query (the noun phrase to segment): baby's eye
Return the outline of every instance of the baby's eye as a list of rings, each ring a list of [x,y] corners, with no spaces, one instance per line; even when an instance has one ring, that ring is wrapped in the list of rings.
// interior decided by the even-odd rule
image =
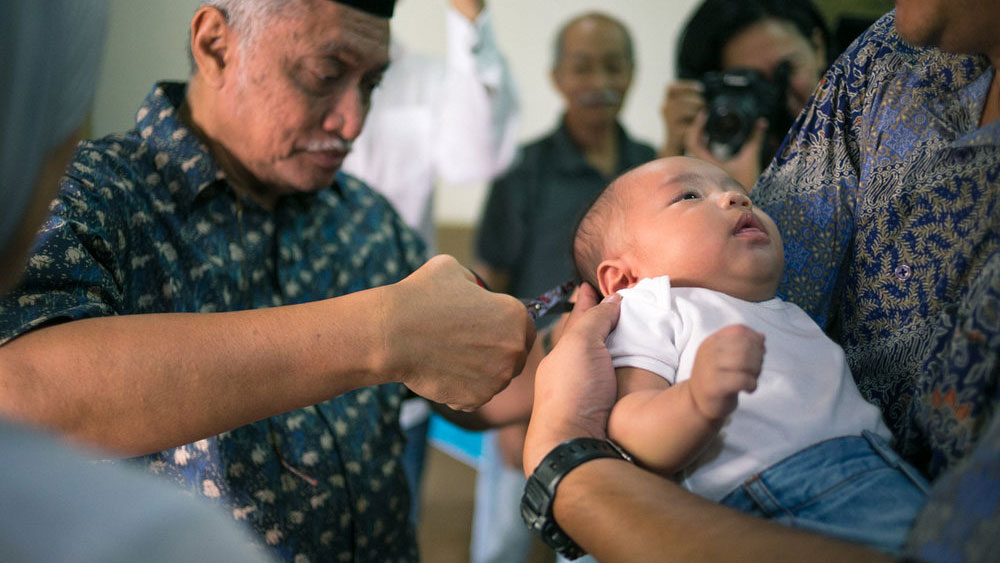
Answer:
[[[700,196],[696,193],[694,192],[686,192],[688,193],[684,193],[681,197],[682,200],[692,199],[696,199]]]

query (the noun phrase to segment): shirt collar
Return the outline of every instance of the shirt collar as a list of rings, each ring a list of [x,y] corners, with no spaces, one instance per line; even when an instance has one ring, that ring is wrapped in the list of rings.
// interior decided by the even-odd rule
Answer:
[[[962,136],[952,144],[957,147],[962,146],[1000,145],[1000,119],[982,127],[978,127],[978,120],[982,113],[989,89],[995,74],[995,69],[991,66],[980,75],[978,79],[958,92],[959,102],[969,113],[975,124],[969,133]]]
[[[170,177],[182,177],[186,180],[180,189],[192,200],[209,186],[225,178],[223,171],[218,166],[207,148],[181,119],[180,109],[185,100],[186,84],[182,82],[157,82],[136,113],[136,131],[154,154],[154,161],[158,170],[178,166],[180,170],[166,175]]]
[[[554,145],[555,159],[554,165],[567,172],[593,171],[593,167],[588,163],[570,135],[564,116],[552,137]],[[621,124],[616,122],[618,149],[618,168],[614,176],[648,160],[642,150],[642,146],[637,143],[630,138]]]
[[[978,124],[994,71],[988,58],[983,55],[976,56],[945,53],[935,48],[910,46],[900,39],[894,25],[888,33],[909,73],[906,90],[914,96],[914,101],[928,113],[942,122],[955,135],[951,146],[1000,145],[1000,124],[994,123],[980,128]]]
[[[181,118],[181,108],[185,100],[187,83],[164,81],[156,84],[141,105],[136,115],[136,131],[154,153],[154,161],[158,171],[173,167],[179,167],[180,171],[174,170],[164,175],[171,178],[181,177],[186,179],[183,186],[178,186],[177,197],[186,197],[189,204],[211,186],[222,184],[228,186],[226,175],[218,165],[207,147],[193,132]],[[295,199],[308,202],[321,192],[288,194],[281,196],[279,200]],[[340,196],[344,196],[340,185],[344,179],[339,170],[330,188]]]

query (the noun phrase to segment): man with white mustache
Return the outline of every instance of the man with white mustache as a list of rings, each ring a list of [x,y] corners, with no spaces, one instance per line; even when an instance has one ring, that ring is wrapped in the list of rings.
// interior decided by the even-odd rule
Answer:
[[[551,77],[565,104],[565,111],[556,130],[522,147],[518,162],[493,184],[478,233],[476,269],[493,289],[519,297],[533,297],[575,276],[569,253],[576,218],[616,175],[655,158],[654,148],[631,139],[617,119],[633,76],[635,64],[631,37],[623,23],[605,14],[592,12],[576,16],[562,26],[556,37]],[[526,560],[530,537],[521,520],[518,506],[524,483],[520,459],[525,426],[511,425],[486,436],[477,487],[477,508],[473,528],[472,563]]]
[[[0,414],[115,453],[213,503],[245,523],[283,560],[417,561],[407,484],[400,463],[404,440],[398,424],[399,406],[408,389],[436,403],[467,411],[485,404],[521,370],[534,337],[534,326],[519,300],[480,288],[471,272],[448,256],[425,261],[424,246],[383,197],[338,169],[365,121],[371,94],[389,63],[389,21],[395,0],[206,0],[190,21],[190,46],[194,67],[189,82],[158,82],[140,107],[133,131],[79,144],[33,250],[22,283],[0,302]]]

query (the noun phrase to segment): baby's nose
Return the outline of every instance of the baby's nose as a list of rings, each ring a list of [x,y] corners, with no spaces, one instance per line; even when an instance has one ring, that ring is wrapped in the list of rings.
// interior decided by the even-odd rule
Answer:
[[[744,193],[736,191],[730,191],[722,195],[722,201],[726,207],[752,207],[752,203],[749,197]]]

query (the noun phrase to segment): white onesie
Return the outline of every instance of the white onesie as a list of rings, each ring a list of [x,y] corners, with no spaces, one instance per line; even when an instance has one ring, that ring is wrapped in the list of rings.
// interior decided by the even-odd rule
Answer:
[[[634,288],[622,290],[621,314],[616,328],[607,341],[615,367],[633,366],[654,372],[673,384],[689,378],[697,349],[706,337],[729,324],[744,324],[765,335],[766,352],[756,392],[739,394],[739,407],[732,413],[709,449],[683,471],[683,485],[697,494],[716,501],[759,472],[799,450],[826,439],[859,434],[868,429],[890,441],[891,434],[883,422],[879,409],[861,398],[840,347],[825,335],[819,326],[797,306],[777,298],[758,303],[745,301],[716,291],[699,288],[671,288],[668,276],[641,280]]]

